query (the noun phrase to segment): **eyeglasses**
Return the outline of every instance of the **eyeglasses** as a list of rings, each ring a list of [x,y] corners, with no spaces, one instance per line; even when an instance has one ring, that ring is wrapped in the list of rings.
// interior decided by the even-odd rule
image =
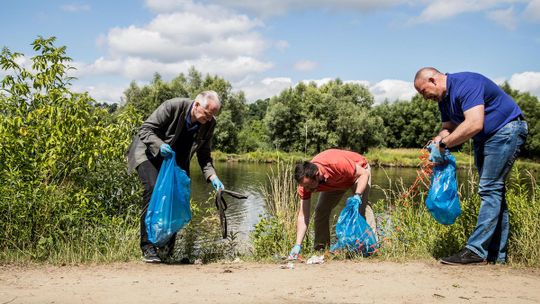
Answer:
[[[202,112],[203,110],[204,115],[207,120],[212,120],[210,119],[215,118],[215,115],[214,115],[209,111],[203,107],[201,105]]]

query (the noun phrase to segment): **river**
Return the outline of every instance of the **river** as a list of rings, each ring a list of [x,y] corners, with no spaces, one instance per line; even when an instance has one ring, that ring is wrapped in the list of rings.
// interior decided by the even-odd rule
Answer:
[[[229,162],[215,162],[216,170],[221,180],[227,189],[243,193],[249,196],[247,200],[237,200],[227,196],[228,208],[226,213],[228,221],[229,231],[238,232],[241,239],[246,239],[249,233],[258,222],[261,214],[266,212],[265,202],[261,194],[261,188],[269,182],[268,175],[275,164],[264,164]],[[401,184],[407,187],[413,183],[417,175],[415,168],[372,168],[372,188],[369,199],[372,203],[385,198],[385,194],[381,189],[399,189]],[[197,163],[193,161],[191,165],[192,189],[192,199],[199,204],[206,206],[213,206],[213,189],[211,185],[204,182],[202,175]],[[339,212],[345,203],[343,199],[334,212]],[[464,172],[460,172],[460,176],[466,177]],[[314,199],[312,206],[316,204]]]

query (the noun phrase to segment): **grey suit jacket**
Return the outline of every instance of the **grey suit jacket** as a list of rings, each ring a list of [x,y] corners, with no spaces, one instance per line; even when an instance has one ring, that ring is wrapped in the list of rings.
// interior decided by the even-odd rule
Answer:
[[[142,125],[138,133],[134,136],[128,152],[128,172],[133,172],[142,162],[159,156],[161,144],[166,143],[173,146],[180,135],[182,130],[185,126],[185,118],[193,101],[186,98],[173,98],[162,103],[150,116]],[[196,152],[197,158],[205,179],[207,179],[213,174],[215,174],[211,156],[211,144],[216,122],[214,118],[210,121],[201,125],[189,155],[189,161]]]

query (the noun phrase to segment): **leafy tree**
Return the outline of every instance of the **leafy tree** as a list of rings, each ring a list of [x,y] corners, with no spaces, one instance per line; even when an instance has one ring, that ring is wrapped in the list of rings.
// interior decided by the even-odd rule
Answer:
[[[108,223],[123,223],[124,214],[119,210],[132,210],[138,186],[135,179],[127,176],[123,156],[127,148],[134,125],[138,124],[139,117],[129,109],[112,117],[107,110],[100,107],[85,93],[74,93],[69,90],[71,78],[67,77],[70,59],[66,54],[66,47],[55,47],[55,37],[47,38],[40,37],[32,43],[34,51],[39,53],[31,58],[32,65],[30,70],[17,64],[17,58],[23,55],[4,48],[0,56],[0,67],[8,74],[1,80],[0,97],[0,221],[0,249],[20,250],[37,258],[46,258],[59,250],[60,246],[80,237],[91,227]],[[101,187],[107,185],[108,189]]]
[[[220,98],[222,105],[221,112],[217,119],[214,142],[214,148],[226,152],[238,152],[239,142],[238,136],[244,124],[244,118],[247,108],[245,98],[242,92],[238,93],[233,93],[231,84],[222,78],[217,76],[207,75],[203,77],[201,73],[193,67],[188,71],[188,75],[180,74],[169,82],[165,82],[158,73],[154,74],[154,78],[151,83],[140,88],[136,83],[132,82],[129,87],[124,93],[126,104],[132,106],[144,118],[148,117],[162,102],[175,97],[194,98],[201,92],[205,90],[212,90],[216,91]]]
[[[239,141],[238,152],[242,153],[255,151],[259,150],[263,151],[268,150],[272,150],[272,148],[269,144],[269,140],[266,133],[264,122],[263,120],[258,120],[254,119],[247,122],[244,127],[240,132],[238,136]]]
[[[262,99],[257,100],[253,103],[246,105],[248,106],[246,118],[248,120],[260,120],[264,119],[265,116],[267,111],[270,100],[268,97],[267,99],[261,100]]]
[[[436,103],[432,101],[426,100],[417,94],[411,101],[400,101],[393,103],[386,102],[381,105],[375,107],[373,113],[383,119],[386,136],[385,137],[387,146],[391,148],[415,148],[424,146],[440,129],[441,125],[440,114]]]
[[[270,99],[266,99],[264,100],[258,100],[253,103],[247,104],[245,105],[243,119],[243,126],[238,135],[238,147],[237,151],[242,153],[260,150],[271,150],[272,148],[266,133],[264,120]]]
[[[364,152],[367,148],[384,144],[382,120],[375,117],[370,117],[370,107],[374,99],[366,88],[357,84],[344,84],[338,79],[318,87],[314,82],[307,84],[301,83],[294,88],[283,91],[279,96],[272,98],[265,119],[268,136],[276,148],[288,151],[303,151],[309,154],[314,154],[329,148],[338,147]]]
[[[268,136],[272,146],[275,149],[286,151],[302,151],[302,133],[297,125],[302,122],[301,108],[302,102],[301,97],[306,85],[300,84],[293,88],[287,89],[271,99],[264,121]]]

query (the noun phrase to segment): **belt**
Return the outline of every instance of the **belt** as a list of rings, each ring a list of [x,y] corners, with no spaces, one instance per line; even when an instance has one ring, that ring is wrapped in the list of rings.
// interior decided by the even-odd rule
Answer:
[[[523,115],[521,113],[520,115],[510,121],[523,121],[525,120]]]

